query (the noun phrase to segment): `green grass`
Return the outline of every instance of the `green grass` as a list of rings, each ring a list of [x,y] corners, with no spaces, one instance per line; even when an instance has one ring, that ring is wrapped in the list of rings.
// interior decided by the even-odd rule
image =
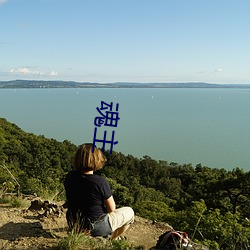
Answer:
[[[68,235],[68,236],[60,240],[56,249],[59,250],[141,250],[146,249],[142,246],[133,247],[128,241],[124,240],[115,240],[107,239],[100,237],[96,237],[94,238],[89,236],[87,232],[77,233],[73,230]]]
[[[78,250],[93,249],[93,241],[84,233],[75,233],[73,229],[68,235],[67,237],[60,240],[57,249],[60,250]]]
[[[29,202],[21,197],[13,196],[7,195],[9,196],[4,196],[0,197],[0,204],[4,204],[8,205],[12,207],[19,208],[27,208],[29,206]]]
[[[1,197],[0,200],[0,204],[7,204],[11,202],[11,198],[9,197]]]
[[[21,197],[20,197],[15,196],[11,198],[10,203],[12,207],[19,208],[27,208],[29,206],[29,202]]]

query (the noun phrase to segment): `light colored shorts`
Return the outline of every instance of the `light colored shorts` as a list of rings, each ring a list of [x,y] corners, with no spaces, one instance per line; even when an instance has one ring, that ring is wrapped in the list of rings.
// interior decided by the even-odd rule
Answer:
[[[109,220],[112,231],[113,233],[116,229],[120,228],[125,225],[128,225],[134,222],[134,212],[132,208],[128,207],[123,207],[115,210],[114,212],[108,213]]]

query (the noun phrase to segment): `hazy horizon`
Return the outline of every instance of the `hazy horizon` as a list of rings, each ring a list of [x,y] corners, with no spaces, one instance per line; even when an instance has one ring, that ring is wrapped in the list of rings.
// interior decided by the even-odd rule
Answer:
[[[216,82],[216,83],[197,81],[195,83],[195,81],[171,82],[151,82],[127,81],[123,81],[105,82],[100,82],[80,81],[68,80],[56,79],[52,79],[48,80],[44,79],[11,79],[9,80],[0,80],[0,83],[3,82],[25,81],[29,82],[32,81],[37,82],[41,81],[46,82],[71,82],[80,83],[99,84],[104,84],[102,85],[109,84],[123,84],[121,83],[128,84],[198,84],[225,85],[249,85],[250,83],[246,82],[247,83],[222,83]]]

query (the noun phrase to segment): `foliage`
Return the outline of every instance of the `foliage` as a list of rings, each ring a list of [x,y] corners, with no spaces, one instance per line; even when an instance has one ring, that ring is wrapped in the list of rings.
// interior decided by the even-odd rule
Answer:
[[[59,241],[57,249],[60,250],[73,250],[93,249],[93,241],[84,233],[77,233],[73,231],[69,232],[68,236]]]
[[[22,197],[20,197],[14,196],[10,201],[11,206],[17,208],[27,208],[29,206],[29,202],[26,200],[22,199]]]
[[[241,168],[236,168],[230,171],[223,169],[210,168],[199,164],[194,167],[190,164],[181,165],[173,162],[157,161],[147,156],[139,159],[130,155],[126,156],[122,153],[105,151],[104,153],[107,159],[106,166],[97,173],[107,177],[112,188],[115,200],[118,206],[131,205],[137,214],[147,218],[164,221],[170,224],[177,230],[186,231],[197,241],[206,243],[213,249],[248,249],[250,241],[250,172],[244,172]],[[63,179],[70,168],[73,156],[76,150],[77,146],[66,140],[61,142],[22,131],[19,127],[0,117],[0,165],[7,168],[1,168],[0,175],[0,194],[8,192],[16,192],[19,183],[22,193],[54,197],[63,194]]]
[[[0,199],[0,204],[7,204],[11,202],[11,197],[6,196],[2,196],[1,194]]]
[[[219,209],[212,210],[208,210],[204,200],[193,202],[192,206],[184,211],[173,214],[168,219],[172,226],[176,227],[179,226],[185,231],[188,231],[192,238],[207,245],[212,249],[245,249],[249,246],[250,232],[250,224],[248,220],[241,220],[238,214],[233,214],[229,212],[222,214]]]
[[[45,188],[52,190],[55,189],[62,188],[62,183],[64,176],[71,165],[72,157],[76,149],[76,146],[68,141],[59,142],[53,139],[48,139],[43,136],[37,136],[30,133],[26,133],[14,124],[9,123],[4,119],[0,118],[0,136],[1,140],[0,145],[0,164],[8,166],[8,168],[13,175],[20,183],[22,192],[31,194],[35,193],[39,195],[42,193]],[[0,185],[8,181],[12,181],[11,177],[7,171],[0,171]]]
[[[107,179],[111,187],[115,201],[121,206],[130,205],[132,205],[134,199],[133,198],[130,193],[128,188],[118,183],[115,180],[108,178]]]
[[[137,247],[133,247],[128,241],[124,240],[116,240],[106,239],[101,237],[97,237],[93,238],[89,236],[88,232],[81,232],[79,233],[73,230],[74,231],[69,232],[68,236],[60,240],[56,249],[61,250],[91,250],[89,249],[96,250],[141,250],[145,248],[139,246]]]
[[[142,217],[147,218],[152,220],[161,221],[166,221],[167,215],[172,214],[172,209],[165,203],[160,201],[156,202],[152,201],[143,201],[135,204],[134,207],[135,213]]]

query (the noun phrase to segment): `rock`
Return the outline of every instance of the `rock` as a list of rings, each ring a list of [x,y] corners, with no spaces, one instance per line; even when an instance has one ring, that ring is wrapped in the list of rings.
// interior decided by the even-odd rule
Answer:
[[[38,199],[39,200],[35,200],[31,201],[31,204],[29,208],[27,209],[30,210],[42,210],[40,209],[44,208],[44,202],[42,200]]]
[[[46,216],[46,217],[51,215],[55,215],[59,217],[63,211],[63,207],[62,206],[58,206],[57,204],[49,202],[48,200],[44,201],[40,200],[41,199],[37,199],[32,201],[31,200],[31,204],[28,210],[34,210],[38,211],[38,213],[42,216]],[[43,213],[40,212],[43,211]]]

